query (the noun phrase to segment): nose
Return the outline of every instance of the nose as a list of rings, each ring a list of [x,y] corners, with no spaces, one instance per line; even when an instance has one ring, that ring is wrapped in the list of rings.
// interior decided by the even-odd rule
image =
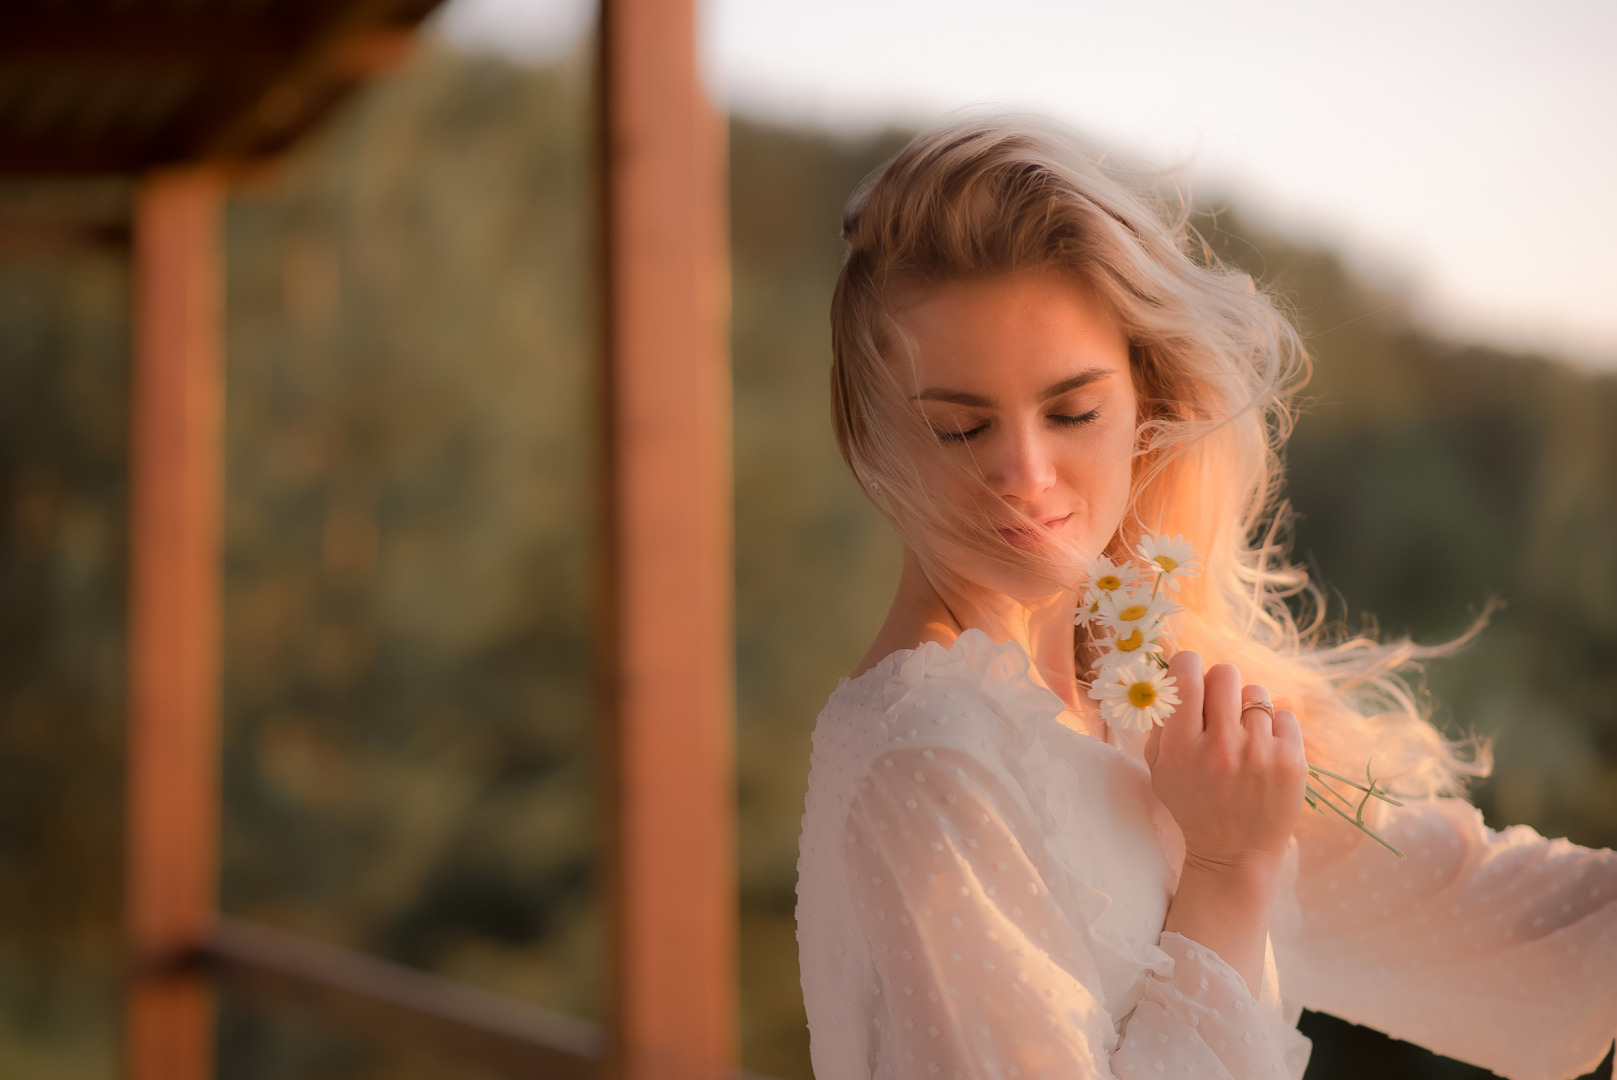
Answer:
[[[998,495],[1013,501],[1034,502],[1056,483],[1056,471],[1052,448],[1048,443],[1049,435],[1034,424],[1007,425],[994,442],[989,460],[984,462],[986,479]]]

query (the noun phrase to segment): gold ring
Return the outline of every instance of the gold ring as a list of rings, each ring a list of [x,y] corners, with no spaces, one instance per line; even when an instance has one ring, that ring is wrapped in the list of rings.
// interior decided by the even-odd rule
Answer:
[[[1259,709],[1267,713],[1272,720],[1275,719],[1275,709],[1270,701],[1262,699],[1244,702],[1241,710],[1242,714],[1249,709]]]

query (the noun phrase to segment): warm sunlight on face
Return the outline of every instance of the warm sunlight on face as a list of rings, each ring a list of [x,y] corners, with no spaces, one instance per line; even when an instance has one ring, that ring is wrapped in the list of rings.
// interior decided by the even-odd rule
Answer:
[[[912,393],[938,440],[937,452],[922,459],[929,480],[951,505],[985,516],[1011,545],[1026,548],[1062,540],[1087,558],[1101,551],[1114,533],[1127,506],[1137,415],[1127,340],[1117,320],[1079,281],[1053,271],[1031,271],[1000,277],[951,283],[931,290],[899,313],[899,322],[917,344]],[[1014,597],[1049,591],[1049,587],[978,556],[941,550],[936,553],[967,579]],[[946,464],[950,456],[977,465],[993,494],[967,484]]]

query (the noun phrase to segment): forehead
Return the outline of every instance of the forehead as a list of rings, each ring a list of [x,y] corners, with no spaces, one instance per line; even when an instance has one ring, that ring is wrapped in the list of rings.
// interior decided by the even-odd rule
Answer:
[[[915,390],[938,386],[996,397],[1038,390],[1079,370],[1093,367],[1127,373],[1130,345],[1120,323],[1090,287],[1069,275],[1041,270],[941,284],[916,293],[894,315],[913,344]]]

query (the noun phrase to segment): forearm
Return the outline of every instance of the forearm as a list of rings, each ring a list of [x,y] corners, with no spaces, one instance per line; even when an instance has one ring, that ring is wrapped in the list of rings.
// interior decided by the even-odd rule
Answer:
[[[1242,976],[1254,998],[1261,985],[1265,963],[1269,916],[1273,902],[1278,870],[1249,869],[1233,870],[1208,866],[1187,857],[1163,930],[1178,933],[1213,951]]]

